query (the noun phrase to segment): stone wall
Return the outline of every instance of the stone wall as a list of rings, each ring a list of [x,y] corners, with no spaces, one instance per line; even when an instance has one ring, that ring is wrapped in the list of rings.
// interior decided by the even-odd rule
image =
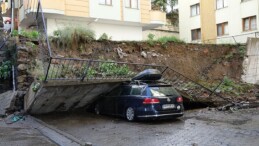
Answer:
[[[16,64],[17,68],[16,80],[17,86],[17,94],[15,102],[15,108],[16,110],[20,110],[24,108],[24,97],[33,81],[34,80],[30,72],[29,73],[29,68],[32,56],[31,55],[31,49],[26,47],[25,43],[18,43],[17,48],[17,60]]]

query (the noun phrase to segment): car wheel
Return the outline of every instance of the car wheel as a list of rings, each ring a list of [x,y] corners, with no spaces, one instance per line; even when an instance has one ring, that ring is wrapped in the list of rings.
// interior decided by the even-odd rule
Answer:
[[[128,107],[126,110],[126,114],[125,112],[126,116],[126,119],[129,121],[134,121],[135,119],[135,112],[133,108],[132,107]]]
[[[98,104],[95,104],[94,111],[96,115],[100,115],[100,104],[96,103]]]

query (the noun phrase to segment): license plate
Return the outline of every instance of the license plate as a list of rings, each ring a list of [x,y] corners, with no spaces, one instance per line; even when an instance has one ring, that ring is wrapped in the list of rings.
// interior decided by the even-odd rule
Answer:
[[[162,105],[162,108],[165,109],[174,109],[175,107],[175,105],[173,104],[166,104]]]

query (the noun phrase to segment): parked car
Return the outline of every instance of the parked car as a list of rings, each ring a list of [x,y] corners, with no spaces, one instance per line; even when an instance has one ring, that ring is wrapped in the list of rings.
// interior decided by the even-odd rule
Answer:
[[[158,118],[179,117],[184,115],[183,99],[180,95],[172,86],[162,82],[158,81],[131,81],[133,82],[123,83],[115,88],[107,94],[99,97],[94,103],[94,110],[96,114],[102,114],[115,115],[119,116],[124,117],[129,121],[133,121],[137,119],[147,119],[149,118],[154,119]]]

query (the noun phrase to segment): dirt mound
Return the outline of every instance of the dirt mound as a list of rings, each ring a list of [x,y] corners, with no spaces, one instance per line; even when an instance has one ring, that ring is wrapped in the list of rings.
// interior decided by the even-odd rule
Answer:
[[[52,49],[54,49],[54,53],[57,56],[61,56],[73,58],[96,59],[102,59],[106,60],[108,59],[125,62],[136,63],[154,64],[161,65],[166,65],[172,68],[186,76],[196,81],[200,80],[205,79],[209,81],[221,80],[225,75],[233,79],[240,80],[242,72],[242,64],[245,51],[239,51],[245,47],[236,45],[204,45],[196,44],[174,43],[168,43],[164,45],[157,43],[152,46],[145,42],[109,42],[111,41],[100,42],[96,41],[78,45],[78,48],[70,48],[62,49],[62,47],[58,47],[55,43],[52,43]],[[117,48],[121,48],[122,52],[127,54],[122,58],[118,55]]]

